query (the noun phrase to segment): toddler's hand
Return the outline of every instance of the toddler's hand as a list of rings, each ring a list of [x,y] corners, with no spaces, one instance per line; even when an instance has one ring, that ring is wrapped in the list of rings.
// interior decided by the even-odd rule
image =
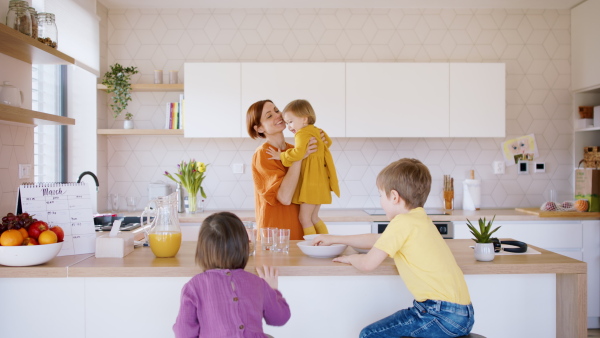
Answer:
[[[281,160],[280,153],[281,155],[281,151],[278,149],[276,149],[269,147],[268,146],[267,153],[272,156],[268,159],[279,160]]]
[[[329,235],[318,235],[313,239],[312,244],[314,246],[328,246],[334,244],[334,242],[331,236]]]
[[[256,267],[256,270],[259,276],[260,277],[264,279],[269,285],[271,288],[276,289],[278,288],[278,269],[274,267],[270,267],[266,265],[264,265],[262,269],[260,267]]]

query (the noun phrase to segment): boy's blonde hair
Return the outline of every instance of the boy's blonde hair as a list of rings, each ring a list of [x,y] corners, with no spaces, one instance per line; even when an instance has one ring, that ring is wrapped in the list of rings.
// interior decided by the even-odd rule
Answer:
[[[283,110],[283,114],[290,112],[298,117],[307,117],[307,124],[314,125],[316,121],[316,115],[310,103],[306,100],[298,99],[300,100],[295,100],[287,104]]]
[[[423,207],[430,192],[431,186],[431,175],[427,167],[420,161],[416,159],[403,158],[390,164],[379,173],[376,180],[376,184],[379,189],[385,191],[387,197],[389,197],[392,190],[396,190],[401,198],[405,201],[408,208],[413,209],[419,207]]]
[[[242,221],[235,214],[228,212],[219,212],[208,216],[202,223],[198,238],[196,253],[196,263],[205,270],[214,269],[244,269],[249,259],[249,238]]]

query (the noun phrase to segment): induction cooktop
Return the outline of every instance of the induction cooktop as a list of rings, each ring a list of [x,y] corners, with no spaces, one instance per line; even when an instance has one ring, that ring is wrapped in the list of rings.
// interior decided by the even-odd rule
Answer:
[[[449,213],[442,209],[430,208],[426,208],[425,210],[428,215],[449,215]],[[385,211],[382,209],[364,209],[365,212],[369,215],[385,215]]]

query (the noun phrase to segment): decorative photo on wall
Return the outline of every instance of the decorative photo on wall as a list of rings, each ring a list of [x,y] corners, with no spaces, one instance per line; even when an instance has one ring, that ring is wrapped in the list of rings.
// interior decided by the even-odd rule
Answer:
[[[535,140],[534,134],[527,135],[505,141],[501,145],[505,161],[507,166],[515,165],[520,161],[532,161],[539,156],[537,146]]]

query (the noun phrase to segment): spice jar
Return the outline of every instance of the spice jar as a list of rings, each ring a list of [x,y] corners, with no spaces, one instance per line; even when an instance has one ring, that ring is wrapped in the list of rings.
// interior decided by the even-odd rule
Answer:
[[[32,38],[37,39],[38,37],[38,29],[37,12],[34,7],[28,7],[28,10],[30,14],[32,23],[32,35],[31,33]]]
[[[29,36],[33,35],[32,34],[32,22],[30,13],[28,9],[29,5],[27,1],[15,0],[11,0],[9,3],[9,10],[7,14],[6,21],[7,26]]]
[[[39,41],[53,48],[57,48],[58,42],[58,33],[57,28],[55,22],[55,15],[51,13],[41,12],[37,14],[38,26],[38,41]]]

